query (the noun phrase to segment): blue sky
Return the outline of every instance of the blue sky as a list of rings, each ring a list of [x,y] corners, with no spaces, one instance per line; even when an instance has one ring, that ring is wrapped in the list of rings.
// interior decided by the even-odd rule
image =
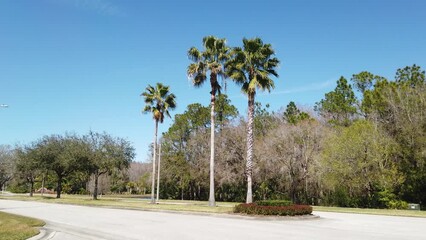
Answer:
[[[0,104],[9,104],[9,108],[0,109],[0,144],[28,143],[47,134],[71,132],[83,134],[90,130],[107,132],[130,140],[136,148],[138,161],[146,161],[148,146],[153,137],[154,123],[150,115],[142,115],[143,100],[139,95],[147,85],[162,82],[168,85],[177,96],[178,107],[173,113],[182,113],[188,104],[198,102],[207,105],[209,101],[209,85],[199,89],[193,88],[186,75],[186,68],[190,62],[185,54],[191,46],[201,47],[201,39],[207,35],[213,35],[227,39],[229,46],[239,46],[243,37],[261,37],[265,43],[271,43],[281,61],[276,87],[271,94],[259,94],[256,99],[264,104],[270,103],[272,110],[277,110],[292,101],[303,106],[311,106],[333,88],[339,77],[343,75],[349,79],[352,74],[365,70],[393,79],[396,69],[416,63],[426,69],[426,19],[425,15],[426,1],[418,0],[338,0],[332,1],[301,0],[297,1],[267,0],[258,1],[246,0],[189,1],[85,0],[0,0]],[[246,114],[246,100],[237,86],[230,84],[228,94],[242,115]],[[171,123],[170,119],[160,126],[160,132],[166,131]]]

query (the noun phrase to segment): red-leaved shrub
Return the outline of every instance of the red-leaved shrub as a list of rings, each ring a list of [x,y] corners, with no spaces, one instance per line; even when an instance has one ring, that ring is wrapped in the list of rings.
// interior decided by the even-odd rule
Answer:
[[[260,206],[254,203],[249,203],[251,204],[240,204],[234,207],[234,213],[243,213],[251,215],[267,215],[286,216],[307,215],[312,213],[312,207],[307,205],[301,205],[279,206]]]

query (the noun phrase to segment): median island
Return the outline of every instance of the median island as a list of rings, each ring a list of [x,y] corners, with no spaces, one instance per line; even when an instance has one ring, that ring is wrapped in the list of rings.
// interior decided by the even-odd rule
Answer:
[[[234,206],[234,213],[238,213],[250,215],[263,215],[284,216],[289,216],[312,215],[312,207],[308,205],[298,205],[294,204],[290,201],[284,200],[265,200],[261,201],[255,201],[257,202],[247,204],[245,203]]]

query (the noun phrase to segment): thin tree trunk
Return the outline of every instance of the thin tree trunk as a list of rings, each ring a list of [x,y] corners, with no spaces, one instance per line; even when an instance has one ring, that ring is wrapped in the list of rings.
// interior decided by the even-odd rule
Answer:
[[[247,160],[246,164],[247,184],[247,192],[246,203],[252,203],[253,201],[252,190],[252,178],[253,156],[253,141],[254,143],[253,134],[254,112],[254,105],[255,93],[253,92],[249,92],[248,95],[248,115],[247,136]]]
[[[159,145],[158,164],[158,168],[157,183],[157,199],[156,197],[157,202],[159,201],[159,197],[160,181],[160,170],[161,154],[161,140]]]
[[[307,178],[305,178],[305,204],[309,204],[310,201],[309,200],[308,187]]]
[[[42,178],[41,192],[41,196],[45,195],[44,194],[44,187],[46,174],[44,172]]]
[[[180,179],[181,191],[181,200],[184,200],[184,190],[182,182],[182,179]]]
[[[215,112],[214,114],[215,106],[215,99],[216,91],[217,77],[215,74],[211,74],[210,78],[211,82],[212,91],[211,92],[211,134],[210,153],[211,151],[210,158],[210,181],[209,202],[209,206],[214,208],[215,204],[214,173],[214,168],[215,160],[214,162],[215,152],[214,146],[215,142]]]
[[[61,197],[62,185],[62,177],[58,177],[57,186],[57,190],[56,188],[57,194],[56,198],[60,198]]]
[[[30,179],[30,197],[33,197],[34,187],[34,178]]]
[[[156,203],[155,198],[155,183],[156,161],[156,150],[157,140],[158,124],[158,120],[155,120],[155,130],[153,148],[153,162],[152,179],[151,196],[151,204],[155,204]]]
[[[98,170],[96,170],[94,174],[95,179],[94,188],[93,196],[93,200],[97,200],[98,198],[97,199],[98,193],[98,180],[99,176],[98,174]]]

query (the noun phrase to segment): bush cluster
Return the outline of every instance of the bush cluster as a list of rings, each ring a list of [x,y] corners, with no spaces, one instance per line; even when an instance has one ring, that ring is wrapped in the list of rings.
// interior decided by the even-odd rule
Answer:
[[[408,203],[405,201],[399,200],[395,194],[387,190],[384,190],[378,193],[378,194],[380,205],[383,205],[380,207],[384,207],[390,209],[408,209]]]
[[[255,203],[252,203],[248,204],[241,204],[237,205],[234,209],[234,213],[242,213],[252,215],[267,215],[286,216],[307,215],[312,213],[312,207],[307,205],[301,205],[279,206],[262,206],[258,205]]]
[[[392,200],[390,201],[386,204],[386,207],[389,209],[397,209],[404,210],[408,209],[408,203],[406,201],[396,200]]]
[[[259,201],[254,202],[259,206],[288,206],[293,205],[293,202],[289,200],[263,200]]]

